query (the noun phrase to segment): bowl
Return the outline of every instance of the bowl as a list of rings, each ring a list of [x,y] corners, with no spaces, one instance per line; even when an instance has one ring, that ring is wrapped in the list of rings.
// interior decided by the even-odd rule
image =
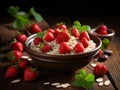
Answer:
[[[112,41],[114,37],[115,33],[115,31],[114,30],[109,28],[108,30],[107,28],[108,34],[105,35],[99,34],[95,31],[97,31],[97,28],[93,28],[95,29],[92,29],[88,32],[91,34],[98,36],[101,40],[108,39],[110,41]]]
[[[61,72],[72,72],[82,68],[91,62],[91,61],[98,52],[98,51],[100,48],[102,44],[102,42],[100,38],[94,35],[90,35],[90,37],[96,44],[96,48],[93,50],[86,52],[82,54],[68,55],[53,55],[43,54],[39,52],[35,51],[34,51],[29,48],[30,44],[33,40],[36,35],[37,34],[32,34],[34,35],[29,36],[26,41],[25,44],[24,50],[25,48],[25,50],[30,56],[33,60],[38,66],[41,70],[45,71],[49,71],[54,72],[54,71]]]

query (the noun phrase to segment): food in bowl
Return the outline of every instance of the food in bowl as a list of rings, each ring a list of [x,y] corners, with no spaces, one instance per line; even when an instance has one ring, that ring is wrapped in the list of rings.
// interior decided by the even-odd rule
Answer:
[[[25,50],[31,57],[40,68],[44,71],[60,71],[64,72],[74,71],[83,67],[89,63],[92,59],[97,54],[99,49],[100,49],[102,43],[100,39],[94,35],[89,35],[87,31],[83,31],[78,33],[75,32],[79,32],[75,30],[75,28],[71,28],[63,29],[54,28],[54,31],[51,29],[46,30],[42,32],[34,34],[28,37],[25,43]],[[56,34],[55,32],[56,30]],[[73,32],[74,30],[74,34]],[[39,37],[41,38],[38,38]]]

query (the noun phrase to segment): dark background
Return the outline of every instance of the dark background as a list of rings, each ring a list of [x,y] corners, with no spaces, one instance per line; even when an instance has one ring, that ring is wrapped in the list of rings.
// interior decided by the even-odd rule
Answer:
[[[100,0],[87,0],[89,1],[85,0],[4,0],[0,2],[0,17],[7,16],[9,16],[7,12],[8,11],[6,11],[9,6],[20,6],[20,10],[27,11],[33,6],[34,8],[35,6],[35,10],[40,13],[44,16],[74,16],[72,15],[81,16],[119,16],[120,14],[119,15],[119,10],[120,6],[118,2],[114,0],[110,1]]]

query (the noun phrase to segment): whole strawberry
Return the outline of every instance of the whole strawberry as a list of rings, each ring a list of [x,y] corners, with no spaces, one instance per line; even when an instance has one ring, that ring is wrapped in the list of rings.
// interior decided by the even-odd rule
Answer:
[[[38,74],[36,70],[36,68],[29,67],[25,69],[24,74],[24,81],[31,81],[35,80],[38,76]]]
[[[19,69],[24,70],[30,65],[30,62],[26,59],[21,59],[20,61],[19,59],[18,65]]]
[[[73,51],[77,53],[81,53],[84,52],[84,48],[83,44],[79,42],[80,43],[78,43],[74,46]]]
[[[86,37],[89,42],[90,38],[90,37],[87,31],[84,31],[80,33],[79,39],[81,40],[82,37]]]
[[[17,68],[14,66],[9,66],[6,71],[5,74],[5,78],[13,78],[17,76],[18,72]]]
[[[70,39],[70,34],[69,36],[68,32],[63,31],[59,33],[56,38],[56,42],[58,43],[65,42],[63,41],[68,42]]]
[[[34,23],[31,28],[30,32],[33,34],[37,33],[42,31],[42,30],[37,23]]]
[[[85,49],[86,48],[89,46],[89,42],[87,38],[86,37],[82,37],[80,41],[83,45]]]
[[[60,44],[59,51],[60,54],[65,54],[70,52],[71,50],[71,49],[67,44],[66,42],[63,42]]]
[[[15,63],[22,57],[22,52],[20,51],[15,50],[11,50],[8,54],[7,52],[7,57],[9,61],[10,59],[10,62],[14,64]]]
[[[79,37],[80,35],[80,34],[77,28],[72,28],[71,32],[74,37]]]
[[[25,34],[21,33],[16,36],[16,40],[22,43],[23,44],[24,44],[27,38],[27,36]]]
[[[41,41],[42,42],[44,41],[39,37],[35,37],[33,41],[34,43],[34,45],[39,45]]]
[[[101,63],[97,64],[94,68],[94,74],[97,76],[101,76],[105,75],[108,71],[108,70],[107,66]]]
[[[51,49],[50,45],[48,43],[44,43],[46,44],[43,44],[42,48],[41,46],[41,51],[44,53],[50,51]]]
[[[53,34],[54,33],[48,32],[44,35],[43,39],[44,41],[49,42],[53,41],[55,38]]]
[[[108,29],[106,25],[104,24],[102,24],[98,26],[97,29],[97,33],[100,34],[104,35],[108,33],[107,29]]]
[[[11,46],[11,50],[23,51],[23,44],[21,42],[17,41],[16,41],[12,43]]]

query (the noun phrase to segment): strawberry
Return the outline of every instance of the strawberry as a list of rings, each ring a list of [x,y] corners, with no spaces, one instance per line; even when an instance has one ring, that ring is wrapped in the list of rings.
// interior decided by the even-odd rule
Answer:
[[[12,63],[16,63],[22,56],[22,52],[21,51],[14,50],[10,51],[7,55],[7,57]]]
[[[67,30],[67,26],[63,23],[60,23],[56,25],[55,28],[57,28],[61,30]]]
[[[58,37],[56,36],[61,32],[60,29],[55,29],[54,34],[53,32],[54,37]]]
[[[56,40],[57,43],[60,43],[66,41],[64,42],[68,42],[70,40],[70,36],[67,32],[63,31],[64,32],[61,32],[57,35]]]
[[[27,36],[25,34],[21,33],[16,36],[16,40],[22,43],[23,44],[24,44],[27,38]]]
[[[55,39],[54,35],[50,32],[48,32],[44,35],[43,39],[44,41],[49,42],[53,41]]]
[[[86,48],[89,46],[89,42],[87,38],[86,37],[82,37],[80,41],[83,45],[85,49]]]
[[[26,59],[22,59],[18,62],[18,66],[21,70],[25,70],[29,65],[29,61]]]
[[[108,33],[107,30],[107,26],[103,24],[102,24],[98,26],[97,29],[97,33],[100,34],[104,35]]]
[[[88,40],[89,42],[90,38],[90,37],[87,31],[84,31],[80,33],[79,39],[83,38],[81,37],[86,37]]]
[[[37,23],[34,23],[31,28],[30,32],[33,34],[37,33],[42,31],[42,30]]]
[[[93,71],[96,76],[101,76],[105,75],[108,71],[107,65],[106,67],[104,64],[100,63],[98,64],[94,67],[94,71]]]
[[[65,54],[70,52],[71,50],[71,49],[67,44],[66,42],[63,42],[60,44],[59,51],[60,54]]]
[[[80,36],[79,32],[77,28],[72,28],[71,32],[74,37],[79,37]]]
[[[97,55],[95,56],[96,58],[101,56],[103,53],[104,52],[100,49],[99,48]]]
[[[43,53],[46,52],[50,51],[51,49],[50,45],[47,43],[46,43],[42,46],[41,50]]]
[[[11,45],[11,50],[23,51],[23,44],[21,42],[17,41],[15,43],[14,41]]]
[[[49,28],[47,32],[51,32],[53,35],[54,31],[52,28],[51,28]]]
[[[14,66],[9,66],[6,71],[5,74],[5,78],[13,78],[17,76],[18,72],[17,68]]]
[[[34,43],[34,45],[39,45],[41,41],[42,42],[44,41],[39,37],[35,37],[33,41]]]
[[[29,67],[25,69],[24,74],[24,81],[31,81],[35,80],[38,76],[36,69],[36,68]]]
[[[84,52],[84,47],[82,43],[79,42],[74,46],[73,51],[77,53],[81,53]]]

